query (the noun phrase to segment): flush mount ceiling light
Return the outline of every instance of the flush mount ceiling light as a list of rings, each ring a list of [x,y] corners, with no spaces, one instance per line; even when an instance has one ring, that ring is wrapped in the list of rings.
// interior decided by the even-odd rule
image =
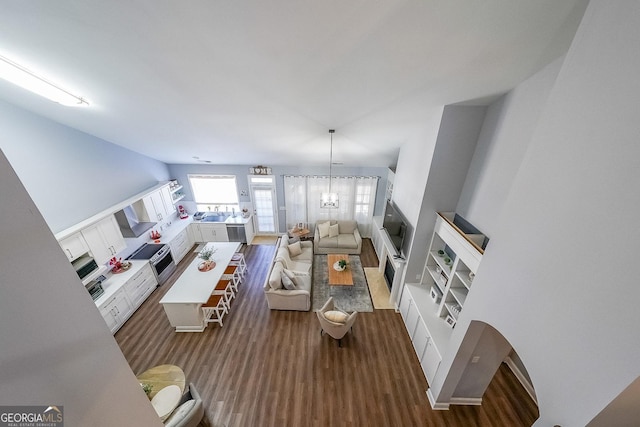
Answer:
[[[330,128],[329,132],[330,136],[330,153],[329,176],[329,192],[321,193],[321,208],[339,208],[339,203],[338,194],[333,192],[332,191],[332,171],[333,157],[332,159],[333,151],[333,135],[336,131]]]
[[[84,99],[71,93],[46,79],[36,74],[24,67],[5,57],[0,56],[0,78],[1,78],[50,100],[66,106],[89,106],[88,102]]]

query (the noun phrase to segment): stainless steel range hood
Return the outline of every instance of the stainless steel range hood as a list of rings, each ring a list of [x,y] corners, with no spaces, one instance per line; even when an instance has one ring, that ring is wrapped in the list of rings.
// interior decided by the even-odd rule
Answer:
[[[140,222],[134,208],[130,205],[115,213],[115,217],[124,238],[139,237],[147,231],[154,227],[158,223],[152,222]]]

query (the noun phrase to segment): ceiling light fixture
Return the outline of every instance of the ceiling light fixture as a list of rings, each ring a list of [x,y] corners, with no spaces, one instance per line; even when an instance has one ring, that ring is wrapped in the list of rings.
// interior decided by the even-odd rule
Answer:
[[[68,106],[89,106],[88,102],[81,97],[73,94],[44,78],[36,74],[24,67],[5,57],[0,56],[0,78],[1,78],[50,100]]]
[[[330,154],[329,177],[329,192],[327,193],[325,192],[321,193],[321,208],[339,208],[339,201],[338,194],[332,191],[332,180],[333,148],[333,135],[336,131],[330,128],[329,132],[330,136]]]

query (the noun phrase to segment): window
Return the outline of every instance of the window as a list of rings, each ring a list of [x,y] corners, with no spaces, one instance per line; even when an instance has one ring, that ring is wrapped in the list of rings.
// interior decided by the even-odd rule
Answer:
[[[232,209],[239,210],[238,192],[236,182],[236,177],[232,175],[211,175],[205,174],[203,175],[188,175],[188,177],[194,198],[198,211],[231,211]]]

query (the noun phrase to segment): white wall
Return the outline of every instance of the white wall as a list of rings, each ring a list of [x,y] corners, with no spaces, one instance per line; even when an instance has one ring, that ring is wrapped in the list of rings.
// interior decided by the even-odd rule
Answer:
[[[504,205],[479,271],[453,335],[458,345],[472,318],[485,321],[501,332],[523,359],[535,387],[541,414],[535,425],[584,426],[640,374],[637,358],[640,348],[636,326],[640,321],[637,305],[640,295],[635,269],[638,259],[640,194],[637,185],[640,180],[640,122],[637,115],[637,106],[640,99],[640,57],[636,54],[640,39],[640,4],[634,1],[611,2],[592,0],[564,62]],[[446,355],[441,366],[445,370],[452,361],[452,355]],[[439,372],[432,387],[439,388],[443,379]]]
[[[93,426],[162,425],[88,293],[73,270],[41,215],[1,151],[0,152],[0,244],[0,377],[0,402],[4,405],[64,405],[65,426]]]
[[[417,223],[420,215],[421,202],[424,196],[425,189],[437,138],[444,107],[434,110],[430,117],[425,117],[425,122],[422,132],[411,140],[403,144],[399,154],[394,183],[393,200],[405,217],[414,227]]]
[[[54,234],[75,224],[162,181],[170,179],[167,166],[163,163],[29,112],[7,103],[0,101],[0,147],[4,152]]]
[[[437,211],[454,211],[464,184],[484,118],[486,107],[474,106],[446,106],[443,111],[438,131],[435,147],[430,158],[423,160],[429,165],[424,195],[421,199],[420,212],[417,222],[412,223],[413,233],[407,260],[405,275],[407,281],[415,282],[422,272],[428,246],[432,235]]]
[[[456,211],[490,238],[499,223],[500,214],[514,179],[517,174],[538,121],[565,57],[556,60],[492,104],[488,109],[476,149]]]
[[[168,166],[172,176],[184,185],[185,203],[192,206],[193,196],[189,185],[188,174],[208,173],[213,174],[228,174],[235,175],[239,192],[245,189],[249,195],[248,177],[250,165],[195,165],[173,164]],[[347,167],[333,166],[332,171],[333,176],[379,176],[374,213],[374,215],[381,215],[384,207],[384,201],[388,169],[381,167]],[[329,175],[329,166],[327,161],[327,167],[309,167],[276,165],[271,167],[272,173],[276,178],[276,196],[279,207],[285,207],[286,196],[284,192],[283,175]],[[286,228],[285,211],[279,209],[278,225],[280,232],[284,232]],[[240,205],[250,204],[250,196],[239,196]]]

